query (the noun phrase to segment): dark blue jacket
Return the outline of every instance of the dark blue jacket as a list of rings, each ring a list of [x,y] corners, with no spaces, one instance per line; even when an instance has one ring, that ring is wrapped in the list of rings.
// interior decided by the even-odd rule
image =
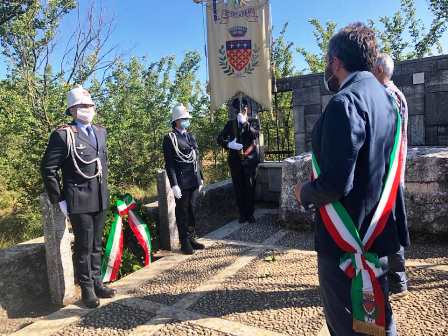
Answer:
[[[107,184],[108,172],[108,165],[106,141],[106,129],[97,125],[92,125],[97,141],[96,146],[91,143],[87,135],[77,128],[76,123],[71,123],[57,129],[51,134],[47,148],[41,162],[41,173],[45,187],[51,202],[56,203],[65,199],[68,207],[69,214],[91,213],[106,210],[109,208],[109,193]],[[66,127],[70,127],[74,133],[75,137],[75,145],[78,155],[85,161],[91,161],[99,156],[103,170],[103,175],[101,181],[98,177],[91,179],[86,179],[76,172],[72,159],[68,154]],[[96,163],[86,165],[77,160],[79,167],[83,173],[89,176],[93,176],[97,172],[97,167]],[[59,173],[62,172],[62,180]]]
[[[196,189],[200,186],[203,176],[201,167],[198,160],[197,172],[195,171],[195,167],[193,163],[185,163],[180,161],[176,153],[169,135],[166,135],[163,140],[163,150],[165,162],[165,166],[167,174],[171,187],[178,185],[181,190],[189,190]],[[197,158],[199,159],[199,154],[197,142],[193,134],[188,132],[184,135],[180,134],[177,130],[173,130],[178,142],[179,149],[183,154],[188,155],[192,151],[196,151]]]
[[[357,226],[362,238],[366,231],[380,198],[383,185],[385,181],[394,140],[396,117],[392,104],[385,89],[370,72],[359,72],[345,84],[337,94],[331,99],[324,112],[314,127],[312,135],[312,147],[322,173],[315,181],[303,185],[301,199],[304,205],[313,204],[317,207],[339,200],[346,209]],[[389,255],[399,250],[400,245],[409,246],[409,237],[406,220],[402,190],[399,190],[395,207],[382,233],[375,241],[370,251],[375,252],[380,256]],[[343,253],[337,246],[325,228],[319,213],[316,214],[315,247],[320,254],[338,257]]]

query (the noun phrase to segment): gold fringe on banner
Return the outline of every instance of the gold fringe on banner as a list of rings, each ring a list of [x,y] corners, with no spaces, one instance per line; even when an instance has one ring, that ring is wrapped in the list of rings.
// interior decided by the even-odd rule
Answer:
[[[369,323],[362,321],[357,320],[353,320],[353,330],[357,332],[362,333],[373,336],[386,336],[385,328],[376,325],[371,323]]]

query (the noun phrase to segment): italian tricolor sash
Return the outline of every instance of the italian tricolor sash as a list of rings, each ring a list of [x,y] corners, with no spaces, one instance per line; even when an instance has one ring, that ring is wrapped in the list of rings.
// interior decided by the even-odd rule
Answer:
[[[374,253],[368,252],[373,243],[383,230],[395,204],[402,168],[402,152],[400,148],[402,144],[401,117],[395,102],[392,100],[397,117],[397,121],[393,148],[390,157],[389,167],[379,202],[364,238],[361,239],[358,230],[346,209],[339,201],[324,206],[319,209],[320,215],[327,230],[336,243],[345,253],[341,259],[340,267],[352,281],[351,296],[352,300],[353,326],[354,331],[376,336],[385,336],[385,303],[383,293],[377,277],[382,274],[378,256]],[[313,178],[317,179],[320,174],[320,169],[315,155],[313,153],[312,160]]]
[[[115,281],[118,277],[119,269],[120,269],[123,250],[123,219],[126,215],[131,229],[136,237],[139,244],[143,249],[145,253],[145,266],[151,262],[151,238],[149,230],[147,226],[137,214],[133,211],[136,207],[136,204],[133,198],[128,194],[124,196],[123,200],[117,200],[116,203],[118,214],[115,214],[114,218],[108,238],[104,257],[102,263],[102,268],[101,270],[103,282],[108,282]]]

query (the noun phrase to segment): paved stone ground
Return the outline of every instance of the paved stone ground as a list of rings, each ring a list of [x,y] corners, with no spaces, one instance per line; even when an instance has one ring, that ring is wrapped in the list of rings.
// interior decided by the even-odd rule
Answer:
[[[249,225],[232,222],[202,238],[207,248],[188,257],[177,253],[169,254],[151,265],[115,283],[119,293],[115,299],[103,300],[100,309],[88,310],[76,305],[70,306],[37,321],[13,334],[30,336],[45,335],[55,336],[76,335],[143,335],[166,336],[171,335],[188,336],[192,335],[215,336],[301,335],[320,336],[327,335],[318,289],[315,254],[312,250],[313,234],[287,231],[276,226],[276,210],[257,210],[257,224]],[[392,303],[400,335],[448,335],[448,245],[439,243],[430,245],[418,243],[408,251],[408,270],[410,285],[408,298]]]

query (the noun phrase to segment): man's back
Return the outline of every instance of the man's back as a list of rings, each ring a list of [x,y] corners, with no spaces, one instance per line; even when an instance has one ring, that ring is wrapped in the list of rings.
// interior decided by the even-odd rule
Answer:
[[[319,189],[329,191],[328,199],[334,198],[342,203],[360,232],[362,238],[365,234],[381,195],[388,170],[391,152],[393,147],[396,128],[396,116],[388,94],[382,85],[368,72],[360,72],[354,75],[331,100],[313,132],[313,150],[321,167],[320,185]],[[397,232],[403,232],[403,228],[398,228],[393,212],[383,232],[376,240],[371,250],[381,256],[396,252],[399,248],[399,244],[407,245],[406,238],[407,234],[401,234],[399,240]],[[316,232],[316,248],[319,252],[335,256],[339,256],[342,252],[328,233],[319,217]],[[322,203],[326,203],[323,198]]]

